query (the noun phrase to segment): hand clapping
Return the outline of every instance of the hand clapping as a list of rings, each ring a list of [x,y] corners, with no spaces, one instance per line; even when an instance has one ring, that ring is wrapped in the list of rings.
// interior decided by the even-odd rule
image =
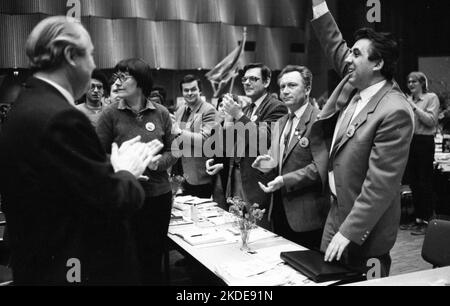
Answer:
[[[232,117],[236,120],[240,119],[244,114],[242,110],[242,106],[234,100],[232,95],[230,94],[225,94],[222,101],[223,103],[223,108],[225,113]]]
[[[111,162],[115,172],[123,170],[132,173],[137,178],[141,178],[142,174],[149,164],[156,165],[161,157],[162,156],[156,154],[163,148],[163,144],[158,140],[154,140],[148,143],[144,143],[140,142],[141,138],[142,137],[138,136],[125,142],[119,148],[116,143],[112,143]]]

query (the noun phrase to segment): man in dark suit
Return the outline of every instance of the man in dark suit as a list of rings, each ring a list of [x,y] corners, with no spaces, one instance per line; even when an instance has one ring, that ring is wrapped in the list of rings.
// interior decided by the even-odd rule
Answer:
[[[268,183],[269,179],[262,173],[256,169],[252,168],[252,164],[257,156],[267,153],[270,146],[271,132],[271,124],[287,113],[287,107],[280,101],[267,92],[271,79],[271,70],[265,65],[258,63],[254,63],[245,66],[243,70],[244,74],[242,81],[246,95],[251,99],[251,103],[243,108],[241,103],[234,100],[232,96],[228,94],[223,97],[224,110],[233,120],[233,124],[230,125],[225,122],[225,126],[236,129],[236,134],[234,149],[235,153],[233,158],[231,158],[227,191],[227,196],[239,196],[248,203],[258,203],[261,208],[268,208],[270,203],[270,197],[260,189],[257,182]],[[267,148],[260,148],[261,141],[266,141]],[[260,224],[268,228],[267,217]],[[238,128],[239,125],[244,127],[250,132],[244,131]],[[227,154],[230,152],[230,148],[226,147]]]
[[[368,259],[378,259],[380,276],[388,275],[391,261],[389,253],[395,242],[400,219],[400,188],[401,180],[406,164],[413,131],[413,113],[404,95],[393,78],[398,52],[397,44],[389,35],[368,29],[358,30],[355,35],[355,45],[349,49],[323,0],[313,0],[313,8],[314,14],[313,27],[330,62],[343,79],[330,97],[320,114],[317,124],[324,134],[330,156],[328,170],[329,186],[332,196],[331,208],[326,223],[321,248],[325,253],[325,261],[331,261],[343,257],[346,262],[366,272],[376,261]]]
[[[310,103],[309,96],[312,84],[312,74],[308,68],[301,66],[293,66],[289,65],[282,70],[278,78],[280,89],[280,97],[289,109],[289,113],[278,120],[271,148],[268,155],[258,156],[252,166],[260,171],[268,173],[274,169],[276,178],[265,186],[260,183],[260,187],[267,193],[272,193],[272,200],[269,212],[269,218],[272,224],[274,232],[292,241],[309,248],[319,249],[325,221],[329,207],[329,202],[323,191],[327,178],[327,165],[328,157],[326,147],[321,137],[311,138],[311,130],[319,112],[317,108]]]
[[[142,203],[144,194],[137,179],[162,147],[161,143],[142,144],[138,138],[125,142],[119,149],[114,143],[109,161],[88,118],[74,107],[74,101],[87,90],[95,64],[92,56],[93,47],[89,34],[81,24],[74,19],[61,16],[54,16],[43,20],[33,30],[26,41],[26,51],[31,63],[31,67],[37,71],[29,80],[16,101],[0,138],[0,185],[2,196],[2,209],[6,215],[11,253],[11,262],[15,284],[48,284],[57,285],[80,284],[133,284],[137,279],[132,241],[129,236],[127,219]]]

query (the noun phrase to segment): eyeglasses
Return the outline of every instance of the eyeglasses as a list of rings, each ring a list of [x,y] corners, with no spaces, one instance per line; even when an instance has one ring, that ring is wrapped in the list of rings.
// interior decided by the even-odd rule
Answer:
[[[128,79],[132,78],[132,76],[124,73],[114,73],[113,76],[114,80],[118,80],[122,83],[127,81]]]
[[[247,80],[251,82],[251,83],[255,83],[259,80],[261,79],[261,78],[253,76],[245,77],[245,76],[241,78],[241,81],[243,84],[247,82]]]

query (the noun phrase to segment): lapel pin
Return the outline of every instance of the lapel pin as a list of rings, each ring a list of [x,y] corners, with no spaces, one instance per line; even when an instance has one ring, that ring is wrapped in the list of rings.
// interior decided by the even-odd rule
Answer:
[[[349,138],[353,137],[353,136],[355,132],[355,126],[353,125],[349,127],[347,131],[346,136]]]
[[[309,145],[309,139],[305,137],[302,137],[300,140],[300,146],[303,148],[307,148]]]
[[[258,119],[257,115],[254,115],[251,117],[251,121],[254,122]]]
[[[145,126],[145,127],[148,131],[153,132],[155,130],[155,126],[152,122],[148,122]]]

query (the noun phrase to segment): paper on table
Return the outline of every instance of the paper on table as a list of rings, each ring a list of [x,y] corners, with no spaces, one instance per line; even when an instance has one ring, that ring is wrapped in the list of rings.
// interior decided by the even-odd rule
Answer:
[[[225,242],[228,240],[221,233],[211,229],[212,228],[200,228],[196,227],[188,229],[184,228],[171,227],[173,228],[169,228],[169,234],[175,235],[180,237],[185,241],[194,246],[198,245],[214,243],[221,242]]]
[[[275,233],[271,232],[260,227],[251,230],[249,240],[250,243],[253,242],[263,239],[264,239],[277,236]]]
[[[235,261],[222,264],[216,267],[216,273],[230,285],[245,286],[271,286],[297,284],[302,284],[302,280],[308,280],[308,279],[284,264],[280,264],[274,265],[268,264],[263,261],[253,259],[245,262]]]
[[[303,247],[295,244],[283,244],[285,245],[280,245],[264,248],[258,249],[254,256],[261,260],[264,260],[272,264],[276,264],[284,262],[281,258],[280,255],[281,252],[294,251],[302,250],[306,250],[307,249]]]
[[[187,219],[183,217],[184,218],[178,219],[171,219],[169,225],[170,226],[184,225],[189,224],[193,224],[193,221]]]

